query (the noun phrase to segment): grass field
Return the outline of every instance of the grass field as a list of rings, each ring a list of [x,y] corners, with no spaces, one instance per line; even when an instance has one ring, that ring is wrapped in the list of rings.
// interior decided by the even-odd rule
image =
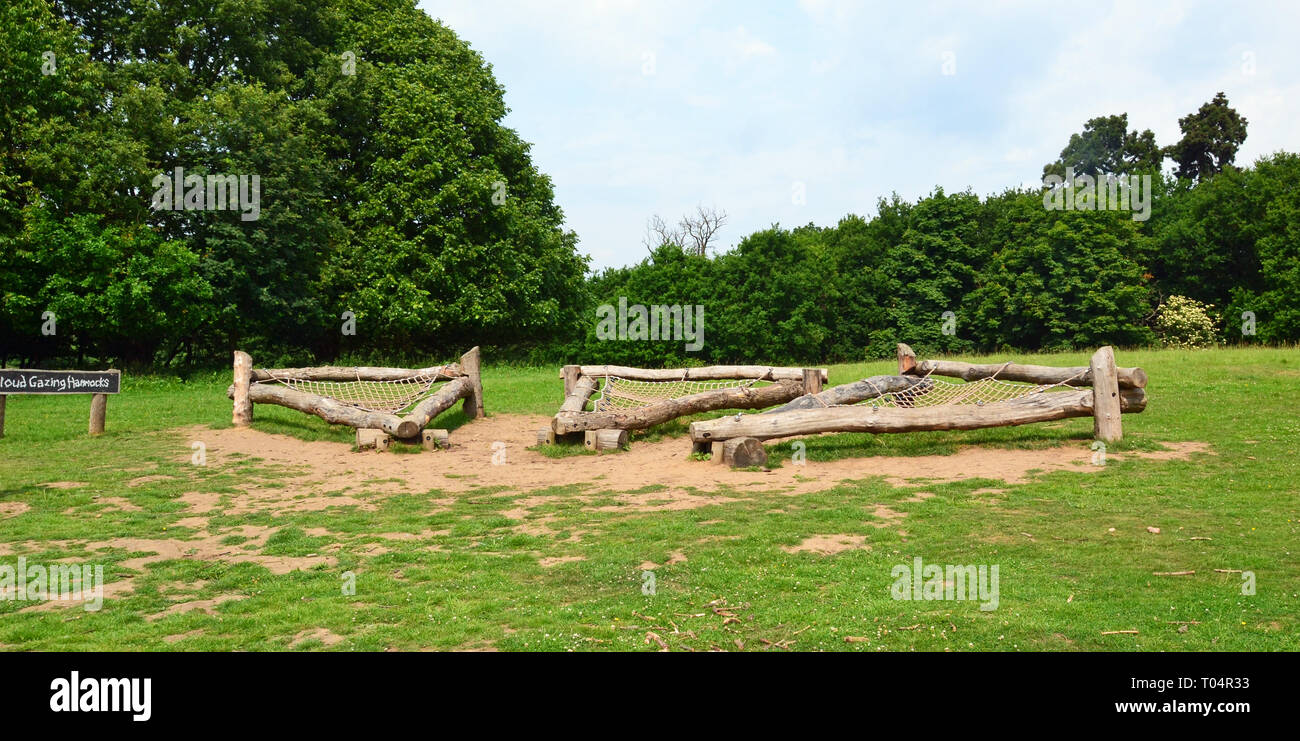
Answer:
[[[346,484],[297,465],[213,449],[204,465],[193,464],[191,442],[231,434],[227,373],[191,380],[125,377],[123,394],[110,398],[107,434],[92,440],[85,435],[89,398],[10,396],[0,454],[0,563],[103,563],[108,586],[102,609],[88,612],[78,605],[0,600],[0,649],[9,650],[611,650],[811,650],[1297,650],[1300,607],[1300,349],[1209,351],[1121,351],[1119,364],[1143,366],[1150,376],[1148,410],[1124,417],[1126,437],[1101,468],[1045,471],[1012,483],[984,477],[939,481],[886,479],[877,467],[888,459],[1015,451],[1044,455],[1062,446],[1088,456],[1091,419],[962,433],[826,436],[807,439],[807,465],[796,465],[789,442],[769,445],[778,473],[733,472],[689,459],[683,424],[666,425],[617,455],[544,457],[545,451],[511,452],[532,471],[572,470],[574,481],[531,488],[495,480],[514,464],[490,466],[491,449],[469,435],[479,425],[511,423],[511,415],[551,415],[561,401],[556,369],[485,368],[483,381],[490,420],[467,422],[457,408],[439,420],[481,465],[448,466],[447,453],[352,453],[350,431],[289,410],[259,406],[252,436],[289,435],[350,471]],[[928,564],[998,565],[998,609],[983,612],[977,601],[910,601],[891,598],[892,570],[918,557]],[[717,485],[669,486],[651,469],[641,482],[617,479],[617,464],[653,453],[662,459],[662,470],[716,478]],[[832,385],[894,369],[883,362],[831,367]],[[797,494],[750,485],[779,474],[801,484]],[[1083,353],[1024,358],[1052,365],[1087,364]],[[798,549],[814,537],[839,546],[834,554]],[[290,492],[274,509],[246,505],[252,496],[270,502],[277,492]],[[1204,443],[1184,455],[1162,456],[1160,451],[1179,443]],[[1254,573],[1255,594],[1243,593],[1243,571]],[[645,594],[646,570],[654,573],[654,594]]]

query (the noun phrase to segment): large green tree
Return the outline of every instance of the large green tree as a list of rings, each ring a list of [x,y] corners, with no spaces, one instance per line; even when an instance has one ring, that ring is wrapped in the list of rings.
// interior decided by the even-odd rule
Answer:
[[[1180,178],[1195,180],[1207,179],[1233,163],[1237,152],[1247,136],[1247,120],[1231,107],[1224,93],[1219,91],[1211,101],[1204,104],[1194,113],[1179,119],[1179,125],[1183,135],[1179,142],[1166,148],[1166,152],[1177,165],[1176,175]]]

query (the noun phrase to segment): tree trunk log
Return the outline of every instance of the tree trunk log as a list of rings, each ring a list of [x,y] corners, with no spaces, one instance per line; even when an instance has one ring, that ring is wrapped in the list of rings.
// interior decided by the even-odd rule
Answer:
[[[761,440],[827,432],[855,432],[888,433],[935,430],[963,430],[1017,425],[1093,415],[1093,395],[1091,389],[1086,391],[1046,392],[990,404],[939,406],[907,409],[861,406],[798,410],[773,415],[759,414],[696,422],[690,425],[691,439],[697,442],[726,440],[739,437],[751,437]],[[1140,389],[1128,389],[1120,393],[1121,411],[1128,413],[1142,412],[1146,404],[1145,392]]]
[[[766,466],[768,457],[762,443],[757,439],[750,437],[742,437],[726,440],[722,445],[722,463],[735,468],[744,468],[754,466]]]
[[[645,369],[621,366],[601,365],[603,366],[580,366],[579,371],[582,376],[594,377],[615,376],[631,380],[654,381],[752,379],[769,381],[794,380],[802,382],[804,369],[752,365],[742,366],[716,366],[681,369]],[[828,377],[828,371],[824,369],[817,369],[824,383]]]
[[[347,382],[352,381],[389,381],[402,380],[424,376],[434,376],[437,382],[449,381],[466,375],[460,364],[452,363],[447,365],[416,369],[411,369],[380,367],[341,367],[329,366],[301,368],[267,369],[251,371],[251,380],[256,383],[280,379]]]
[[[819,369],[804,369],[803,374],[803,390],[805,394],[815,395],[822,391],[823,381]]]
[[[1092,386],[1093,374],[1089,367],[1059,367],[1013,364],[994,364],[974,365],[966,362],[925,360],[918,362],[911,374],[919,376],[934,375],[960,378],[966,381],[973,381],[995,376],[1000,380],[1045,384],[1064,383],[1071,386]],[[1117,368],[1118,384],[1121,389],[1145,388],[1148,375],[1140,368]]]
[[[601,429],[617,429],[634,430],[645,429],[679,417],[697,413],[727,409],[759,409],[788,401],[799,395],[802,390],[802,376],[796,381],[784,381],[765,387],[736,387],[710,390],[674,399],[667,399],[639,409],[614,412],[576,412],[562,409],[553,420],[553,427],[558,434]],[[591,379],[584,377],[578,384]]]
[[[463,410],[467,417],[471,419],[481,418],[485,416],[483,389],[481,379],[480,348],[476,346],[460,357],[460,367],[469,383],[469,395],[465,396]]]
[[[250,400],[254,403],[270,403],[317,415],[329,423],[367,429],[381,429],[395,437],[408,438],[417,434],[420,428],[413,423],[391,414],[364,411],[327,397],[303,392],[278,384],[252,384],[249,390]],[[234,389],[233,384],[228,390],[228,397],[233,399]]]
[[[893,376],[876,376],[855,382],[834,387],[815,395],[804,395],[781,406],[761,412],[766,415],[801,409],[813,409],[852,404],[889,393],[906,390],[915,387],[925,388],[934,385],[929,380],[912,376],[895,375]]]
[[[1107,443],[1111,443],[1122,439],[1121,405],[1119,395],[1119,388],[1113,350],[1109,345],[1099,349],[1091,358],[1090,369],[1093,381],[1094,439]]]
[[[415,431],[422,429],[431,421],[444,411],[452,406],[460,399],[468,399],[473,394],[472,383],[468,377],[461,377],[448,382],[433,394],[427,397],[402,418],[403,423],[409,423],[413,425]]]
[[[916,360],[915,353],[909,345],[900,342],[897,346],[898,374],[909,374],[916,366]]]
[[[252,373],[252,361],[249,355],[241,351],[234,351],[233,366],[234,388],[232,422],[236,427],[250,426],[253,419],[253,404],[249,397],[249,390]]]
[[[101,434],[105,431],[107,394],[93,394],[91,403],[89,421],[89,434],[93,436]]]
[[[617,429],[600,429],[598,430],[587,430],[584,434],[584,444],[587,449],[599,452],[621,449],[627,447],[629,435],[627,430]]]

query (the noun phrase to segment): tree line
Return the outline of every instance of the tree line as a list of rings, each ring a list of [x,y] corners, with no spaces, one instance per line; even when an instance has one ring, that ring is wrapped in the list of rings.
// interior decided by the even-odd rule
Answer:
[[[249,350],[261,365],[293,365],[346,358],[426,361],[452,357],[473,343],[493,347],[496,357],[547,362],[828,362],[886,355],[902,340],[925,352],[1139,345],[1169,340],[1161,307],[1204,313],[1218,341],[1293,342],[1300,339],[1300,162],[1280,152],[1241,169],[1233,162],[1248,125],[1221,94],[1181,121],[1183,139],[1161,148],[1149,132],[1130,132],[1124,114],[1092,119],[1043,172],[1045,178],[1073,173],[1071,196],[1101,174],[1151,174],[1151,219],[1136,222],[1127,211],[1052,210],[1040,188],[981,197],[969,191],[882,200],[871,217],[848,215],[833,226],[772,227],[747,236],[732,251],[716,251],[726,214],[704,209],[674,225],[651,219],[647,258],[632,266],[591,273],[554,199],[551,181],[532,164],[527,143],[505,125],[503,91],[480,55],[408,0],[213,0],[200,9],[185,3],[140,4],[124,0],[13,0],[0,13],[0,363],[55,366],[94,363],[181,370],[227,363],[232,349]],[[702,307],[703,341],[612,342],[598,333],[598,318],[623,303]],[[256,175],[256,209],[212,209],[202,185]],[[175,174],[178,197],[158,208],[159,179]]]

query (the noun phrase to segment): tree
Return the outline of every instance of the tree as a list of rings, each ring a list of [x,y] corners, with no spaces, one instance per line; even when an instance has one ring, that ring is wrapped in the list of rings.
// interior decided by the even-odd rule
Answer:
[[[1103,176],[1109,174],[1147,173],[1160,168],[1163,156],[1150,129],[1140,132],[1128,130],[1127,113],[1117,115],[1097,117],[1086,122],[1082,133],[1073,134],[1057,160],[1043,167],[1043,177],[1055,175],[1064,178],[1068,166],[1077,175]]]
[[[1237,151],[1247,136],[1247,120],[1229,106],[1228,101],[1223,92],[1218,92],[1212,101],[1202,105],[1197,112],[1178,119],[1184,138],[1164,151],[1177,163],[1177,177],[1192,180],[1207,179],[1233,163]]]
[[[705,257],[715,235],[727,223],[728,217],[727,212],[699,205],[694,214],[684,215],[675,227],[671,227],[657,214],[648,219],[644,246],[653,254],[657,248],[667,244],[675,245],[697,256]]]

